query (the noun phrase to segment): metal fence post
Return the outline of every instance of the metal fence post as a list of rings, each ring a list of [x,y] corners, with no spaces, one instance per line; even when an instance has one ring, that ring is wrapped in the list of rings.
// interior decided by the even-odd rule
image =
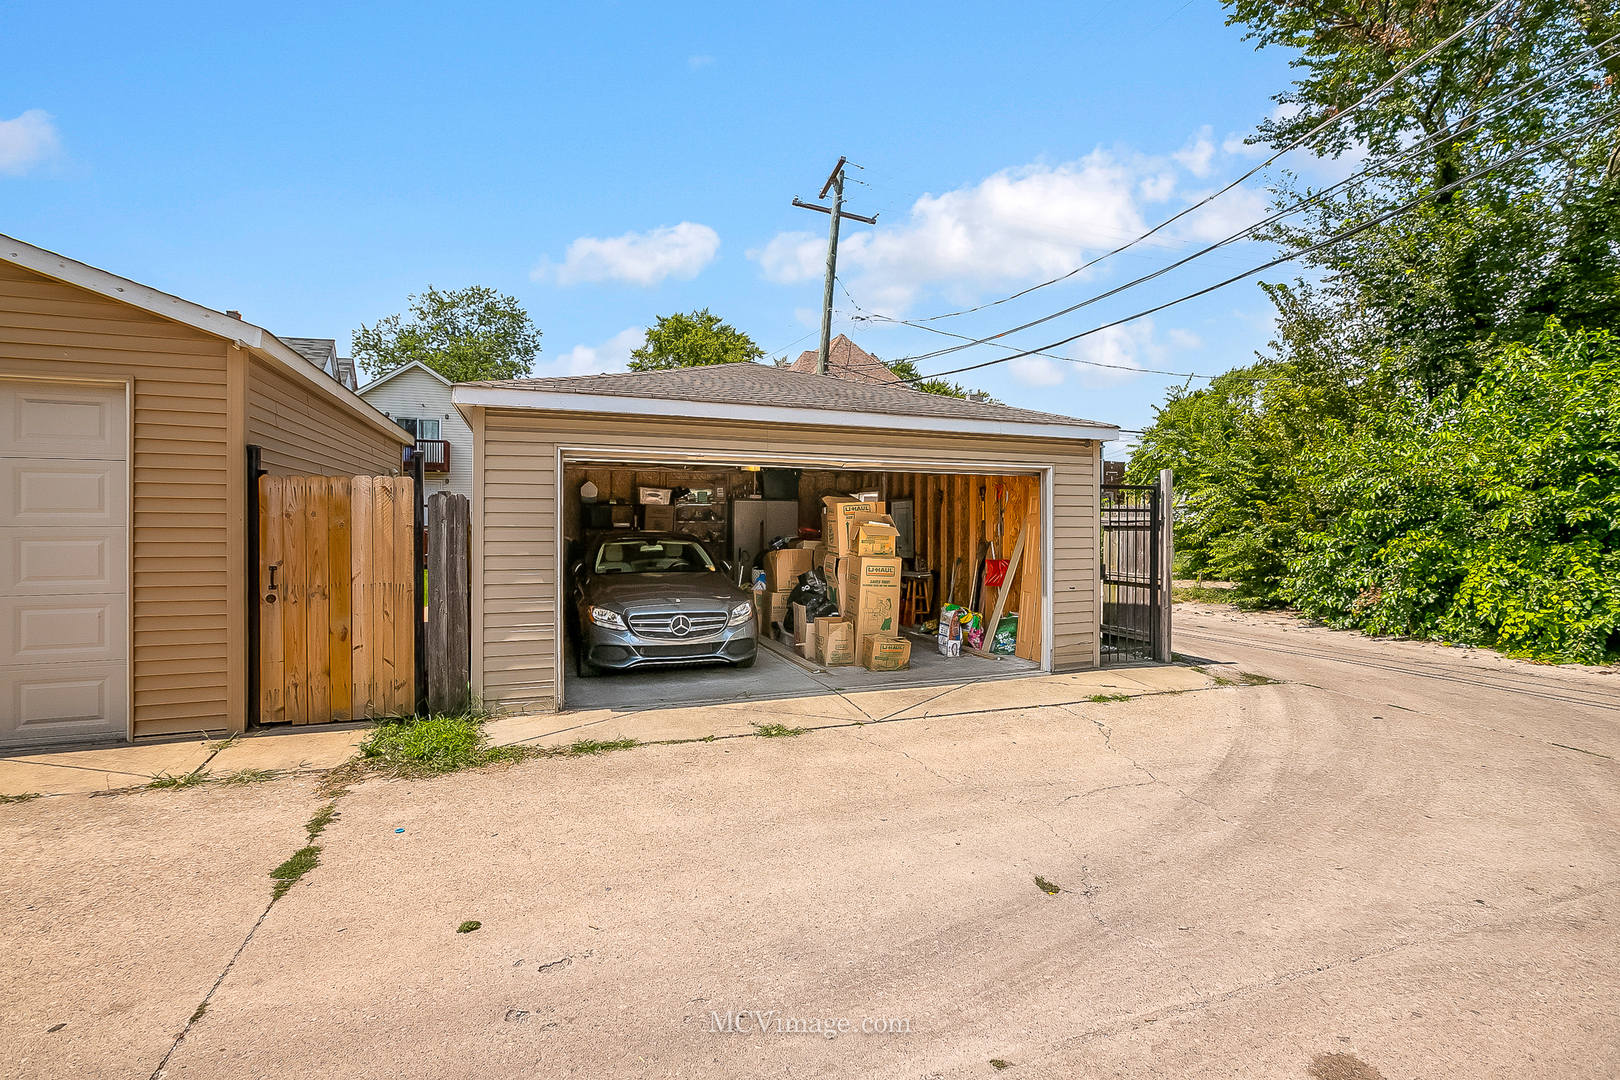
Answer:
[[[1161,470],[1159,475],[1160,537],[1161,552],[1160,557],[1162,596],[1159,615],[1160,621],[1158,636],[1158,661],[1168,663],[1173,659],[1172,624],[1174,561],[1174,520],[1173,471],[1167,468]]]

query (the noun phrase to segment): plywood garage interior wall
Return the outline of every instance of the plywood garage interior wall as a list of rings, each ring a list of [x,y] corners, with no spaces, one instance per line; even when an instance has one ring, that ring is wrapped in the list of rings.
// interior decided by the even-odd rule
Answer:
[[[0,259],[0,376],[125,387],[129,397],[128,569],[129,731],[134,736],[243,730],[247,711],[246,624],[249,608],[246,546],[249,367],[253,352],[224,337]],[[308,432],[286,436],[285,464],[324,474],[397,470],[401,441],[390,445],[386,431],[307,390],[305,401],[292,391],[275,423],[303,416]],[[65,274],[98,271],[52,256]],[[6,256],[28,247],[7,240]],[[264,397],[277,392],[266,380]]]
[[[1053,666],[1057,671],[1093,666],[1098,658],[1095,610],[1098,443],[1093,441],[939,434],[923,430],[800,428],[736,421],[702,421],[490,408],[475,412],[475,499],[473,523],[474,689],[486,703],[509,710],[555,708],[558,693],[557,646],[559,604],[557,468],[564,452],[589,460],[596,454],[669,462],[702,458],[811,466],[812,459],[858,460],[913,465],[922,472],[935,462],[943,473],[968,460],[968,471],[985,472],[993,467],[1051,471],[1053,518]]]

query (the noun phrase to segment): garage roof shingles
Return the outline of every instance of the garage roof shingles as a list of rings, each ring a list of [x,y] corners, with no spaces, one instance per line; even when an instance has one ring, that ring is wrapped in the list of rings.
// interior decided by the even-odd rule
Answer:
[[[921,392],[902,384],[876,384],[794,371],[769,365],[742,363],[643,372],[566,377],[484,381],[465,385],[488,388],[646,399],[690,401],[865,413],[928,419],[993,421],[1064,426],[1078,424],[1106,427],[1113,426],[1066,416]]]

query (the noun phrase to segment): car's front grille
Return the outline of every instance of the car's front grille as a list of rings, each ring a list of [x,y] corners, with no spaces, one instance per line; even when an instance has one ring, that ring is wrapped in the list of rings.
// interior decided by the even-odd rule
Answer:
[[[705,643],[678,645],[647,645],[638,647],[637,653],[645,659],[675,659],[721,655],[716,650],[716,643]]]
[[[711,636],[721,631],[729,620],[726,612],[682,612],[632,613],[629,617],[629,625],[632,632],[641,637],[655,640],[684,641]]]

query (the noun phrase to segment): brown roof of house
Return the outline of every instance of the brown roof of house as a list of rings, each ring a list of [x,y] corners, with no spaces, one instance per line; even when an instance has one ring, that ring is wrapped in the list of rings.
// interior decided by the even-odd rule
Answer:
[[[646,372],[477,382],[457,385],[496,389],[763,406],[877,414],[894,416],[1066,426],[1079,424],[1111,429],[1113,425],[997,404],[978,402],[916,391],[903,383],[883,384],[811,374],[770,365],[745,362],[710,366],[668,369]]]
[[[829,341],[828,375],[847,380],[886,384],[899,383],[901,379],[882,362],[853,343],[847,336],[841,334]],[[817,374],[818,350],[805,350],[788,368],[794,372]]]

